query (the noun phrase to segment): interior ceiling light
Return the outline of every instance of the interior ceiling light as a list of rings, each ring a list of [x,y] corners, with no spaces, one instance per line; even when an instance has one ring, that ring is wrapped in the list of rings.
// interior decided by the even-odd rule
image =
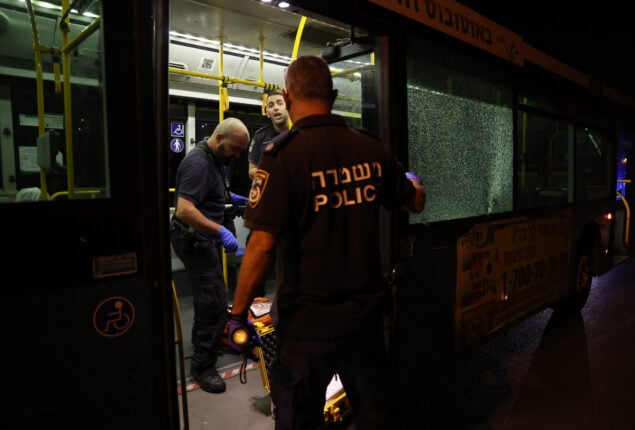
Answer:
[[[187,41],[191,41],[195,44],[211,47],[213,49],[218,49],[220,44],[219,40],[214,40],[203,37],[195,36],[174,31],[170,31],[170,35],[173,39]],[[252,48],[245,47],[227,42],[223,44],[224,49],[228,52],[238,53],[242,55],[249,55],[257,59],[259,55],[259,50]],[[263,57],[268,60],[280,63],[290,63],[291,58],[285,55],[281,55],[273,52],[263,51]]]
[[[290,7],[290,3],[286,1],[274,0],[260,0],[262,3],[269,4],[276,6],[283,9]]]

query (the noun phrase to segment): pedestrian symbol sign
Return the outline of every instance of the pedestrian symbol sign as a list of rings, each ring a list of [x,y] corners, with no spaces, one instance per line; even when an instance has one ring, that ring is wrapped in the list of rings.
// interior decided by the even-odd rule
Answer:
[[[170,143],[170,147],[173,152],[178,153],[182,152],[184,148],[184,141],[181,139],[177,138],[173,138]]]

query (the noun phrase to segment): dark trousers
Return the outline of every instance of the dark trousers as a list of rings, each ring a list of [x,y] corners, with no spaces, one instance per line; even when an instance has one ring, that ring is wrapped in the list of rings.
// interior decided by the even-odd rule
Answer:
[[[389,362],[385,347],[382,328],[378,327],[357,335],[335,340],[312,340],[293,338],[278,339],[278,357],[272,371],[271,386],[271,395],[275,410],[276,430],[324,429],[324,407],[327,387],[336,372],[340,379],[352,407],[354,425],[356,430],[387,430],[393,428],[389,375]]]
[[[227,291],[222,271],[222,261],[219,247],[214,241],[204,246],[192,240],[189,232],[173,227],[170,232],[170,240],[176,254],[182,261],[191,284],[193,296],[194,316],[191,339],[194,348],[191,363],[192,368],[202,373],[211,368],[215,367],[225,326],[228,320],[228,302]]]

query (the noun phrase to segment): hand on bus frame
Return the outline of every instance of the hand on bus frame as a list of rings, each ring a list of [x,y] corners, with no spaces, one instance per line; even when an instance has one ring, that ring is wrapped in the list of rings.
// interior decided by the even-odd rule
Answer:
[[[421,186],[422,184],[422,180],[416,173],[409,171],[405,173],[405,176],[409,179],[417,181]]]

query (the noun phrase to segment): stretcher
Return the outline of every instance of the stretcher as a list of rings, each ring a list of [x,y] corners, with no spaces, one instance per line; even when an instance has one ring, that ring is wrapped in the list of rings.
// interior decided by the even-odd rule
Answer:
[[[276,357],[276,339],[275,332],[270,314],[272,302],[268,299],[259,297],[254,300],[250,308],[249,317],[252,321],[264,345],[256,348],[256,353],[260,359],[258,363],[263,385],[266,391],[270,394],[270,376],[272,367]],[[339,378],[336,374],[327,387],[324,410],[324,419],[327,427],[336,426],[347,421],[351,410],[349,401]]]

